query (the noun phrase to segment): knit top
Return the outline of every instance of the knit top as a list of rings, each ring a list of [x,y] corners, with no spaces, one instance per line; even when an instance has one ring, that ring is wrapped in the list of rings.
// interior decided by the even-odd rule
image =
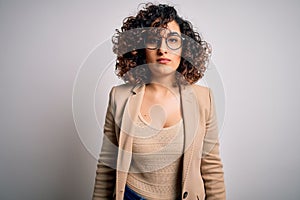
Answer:
[[[182,119],[177,123],[172,126],[160,129],[160,130],[155,129],[149,125],[149,123],[144,120],[140,113],[139,115],[137,125],[142,133],[135,137],[133,141],[132,160],[127,179],[127,185],[137,193],[149,200],[164,200],[175,199],[180,196],[181,190],[182,159],[184,138],[183,133],[183,124]]]

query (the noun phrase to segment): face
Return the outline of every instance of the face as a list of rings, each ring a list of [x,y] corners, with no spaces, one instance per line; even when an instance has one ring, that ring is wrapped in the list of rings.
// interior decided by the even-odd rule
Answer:
[[[157,48],[151,48],[153,49],[146,48],[146,61],[152,74],[152,76],[162,76],[171,74],[175,74],[178,67],[180,63],[181,57],[182,47],[178,48],[179,49],[173,48],[174,49],[171,48],[177,45],[175,43],[177,38],[181,36],[180,28],[176,21],[172,21],[167,24],[167,28],[168,30],[163,32],[162,35],[161,42],[159,42]],[[167,42],[166,44],[166,40],[168,40]]]

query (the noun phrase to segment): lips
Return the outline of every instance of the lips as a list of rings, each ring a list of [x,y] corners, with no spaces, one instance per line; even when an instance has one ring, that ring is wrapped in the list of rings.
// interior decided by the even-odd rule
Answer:
[[[171,60],[167,58],[161,58],[157,59],[157,62],[161,64],[166,64],[170,62]]]

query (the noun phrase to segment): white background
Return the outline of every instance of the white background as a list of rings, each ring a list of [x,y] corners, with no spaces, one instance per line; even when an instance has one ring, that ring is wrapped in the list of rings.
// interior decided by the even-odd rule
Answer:
[[[0,199],[6,200],[23,199],[67,199],[80,200],[91,199],[97,161],[83,145],[76,130],[72,112],[72,91],[78,70],[91,51],[102,42],[110,39],[116,28],[120,28],[122,20],[127,16],[136,13],[140,1],[121,2],[113,1],[17,1],[1,0],[0,5],[0,46],[1,126],[0,153]],[[195,27],[213,47],[213,60],[222,78],[226,99],[226,111],[221,137],[221,155],[224,163],[225,179],[228,200],[278,199],[295,200],[300,198],[300,162],[299,93],[300,85],[299,81],[300,67],[299,55],[300,39],[300,2],[291,0],[235,1],[208,0],[204,1],[179,0],[168,3],[175,6],[181,16],[193,22]],[[104,111],[107,101],[107,89],[100,102]],[[108,80],[106,87],[115,84]]]

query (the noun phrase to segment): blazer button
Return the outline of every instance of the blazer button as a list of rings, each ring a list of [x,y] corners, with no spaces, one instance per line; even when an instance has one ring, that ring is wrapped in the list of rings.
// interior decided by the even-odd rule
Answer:
[[[183,197],[184,199],[188,196],[188,192],[184,192]]]

